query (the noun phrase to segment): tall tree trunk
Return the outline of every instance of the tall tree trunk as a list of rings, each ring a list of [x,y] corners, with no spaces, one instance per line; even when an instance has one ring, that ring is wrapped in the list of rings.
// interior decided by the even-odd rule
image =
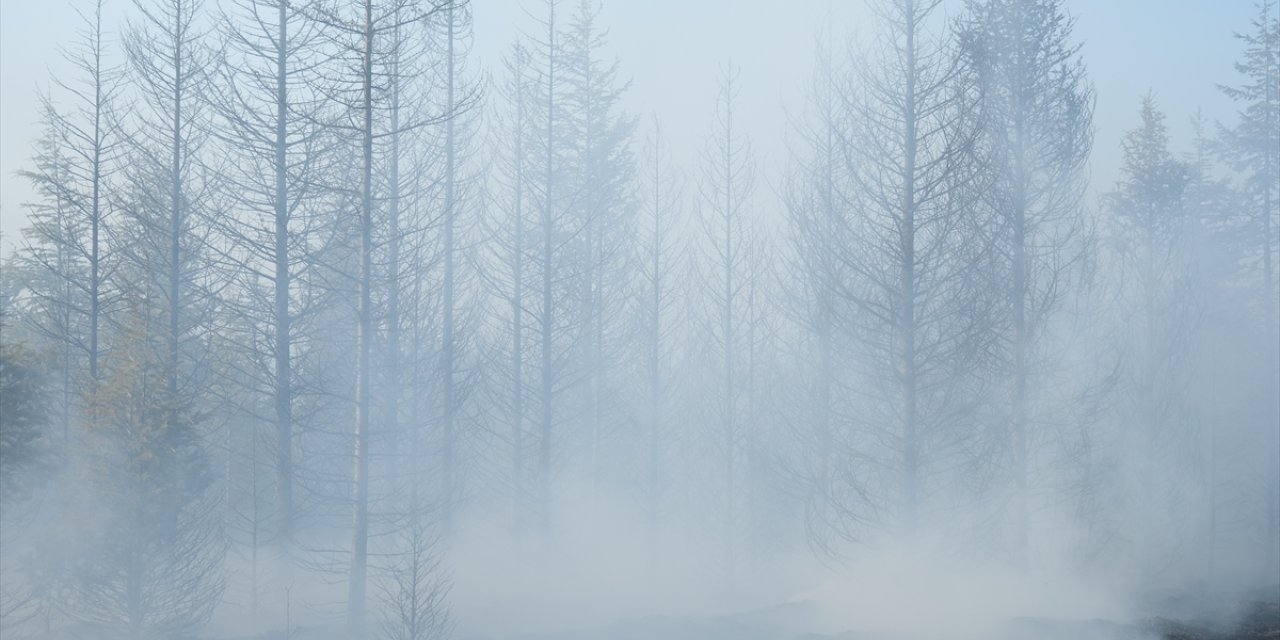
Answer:
[[[455,24],[454,5],[452,1],[447,8],[446,116],[445,210],[443,236],[444,251],[442,375],[443,401],[442,504],[441,521],[446,537],[452,531],[456,476],[455,462],[456,450],[456,389],[454,380],[456,367],[455,320],[455,253],[454,249],[456,217],[456,143],[454,117],[456,72],[455,47]]]
[[[1267,181],[1263,189],[1263,228],[1261,237],[1264,277],[1264,329],[1269,341],[1268,384],[1267,409],[1265,413],[1267,424],[1264,432],[1268,432],[1269,470],[1266,513],[1267,521],[1264,545],[1266,549],[1264,570],[1274,572],[1277,568],[1277,557],[1280,545],[1280,400],[1273,392],[1280,387],[1280,349],[1280,329],[1276,321],[1275,277],[1273,273],[1273,255],[1276,231],[1273,225],[1272,212],[1276,204],[1272,192],[1280,167],[1275,166],[1279,153],[1273,146],[1264,155],[1263,175]],[[1272,120],[1277,110],[1275,104],[1280,97],[1275,94],[1275,82],[1268,83],[1265,132],[1274,132],[1280,124]],[[1274,51],[1276,44],[1267,37],[1267,51]]]
[[[410,431],[408,435],[406,458],[407,462],[404,473],[409,483],[409,506],[412,526],[418,526],[423,513],[421,493],[422,478],[418,470],[423,452],[421,414],[422,402],[416,397],[411,399],[407,418]],[[411,358],[411,388],[418,389],[424,386],[423,361],[415,354],[420,354],[423,347],[422,298],[422,277],[413,277],[412,281],[411,308],[411,332],[409,352],[415,356]],[[420,243],[413,247],[413,267],[415,275],[423,272]]]
[[[745,510],[744,523],[747,530],[745,543],[749,570],[755,570],[759,565],[760,551],[759,530],[762,522],[761,495],[761,435],[756,403],[756,384],[758,365],[757,334],[759,318],[756,297],[758,278],[755,247],[751,246],[748,250],[749,254],[747,293],[747,366],[745,386],[746,396],[745,419],[745,464],[747,476],[745,484]]]
[[[354,462],[353,533],[348,589],[348,626],[353,638],[364,638],[365,624],[368,536],[369,455],[371,348],[373,333],[372,285],[373,129],[372,93],[373,89],[373,41],[374,37],[373,0],[364,0],[363,98],[362,171],[358,289],[358,304],[356,406],[353,458]]]
[[[599,223],[600,214],[596,188],[595,130],[596,126],[593,101],[595,90],[588,42],[583,45],[589,49],[581,53],[583,57],[585,97],[582,147],[585,151],[586,160],[581,188],[585,202],[586,273],[583,280],[584,302],[587,308],[587,383],[590,442],[590,508],[597,508],[599,478],[602,410],[601,394],[603,361],[603,298],[602,294],[603,262],[599,257],[603,255],[603,232]]]
[[[102,54],[102,0],[97,0],[95,7],[93,41],[93,78],[94,86],[93,123],[91,221],[89,322],[90,326],[88,364],[90,377],[91,395],[96,392],[99,379],[99,330],[101,310],[101,247],[100,242],[102,227],[101,189],[104,139],[103,134],[102,119],[104,108]],[[96,425],[96,409],[90,409],[90,427]]]
[[[724,194],[725,201],[724,218],[725,222],[723,275],[725,296],[721,317],[724,351],[723,371],[724,379],[723,421],[725,430],[726,480],[725,488],[726,528],[725,545],[728,575],[732,576],[736,562],[735,543],[735,523],[736,467],[737,425],[735,420],[736,400],[734,319],[733,226],[734,213],[733,182],[734,169],[731,158],[733,121],[731,106],[726,105],[726,125],[723,158],[725,175]]]
[[[544,204],[542,213],[542,244],[541,335],[540,356],[541,378],[541,434],[539,454],[540,527],[545,540],[550,536],[552,423],[553,415],[553,396],[552,325],[554,317],[552,289],[553,263],[553,231],[554,219],[552,210],[554,183],[555,70],[556,66],[555,29],[555,4],[551,1],[548,20],[548,46],[547,107],[545,151],[546,155]]]
[[[919,427],[918,423],[915,297],[916,275],[915,271],[916,197],[915,191],[917,144],[917,116],[916,94],[917,72],[916,31],[914,0],[904,0],[906,17],[904,54],[907,77],[902,107],[904,130],[904,163],[902,179],[900,238],[898,337],[900,341],[898,369],[903,426],[901,437],[903,518],[902,523],[904,534],[913,539],[917,530],[919,490]]]
[[[834,316],[831,299],[832,295],[827,279],[835,276],[827,271],[835,267],[829,253],[836,232],[835,217],[835,147],[836,135],[834,124],[836,115],[834,105],[835,86],[833,70],[829,59],[824,68],[825,92],[823,107],[824,113],[824,163],[822,179],[823,196],[820,245],[820,268],[817,285],[818,309],[817,327],[818,341],[818,389],[816,422],[818,427],[819,461],[818,477],[822,484],[818,498],[825,503],[819,508],[826,512],[832,480],[831,464],[834,447],[832,392],[834,384]],[[831,56],[831,21],[829,4],[826,55]]]
[[[401,235],[401,183],[400,160],[402,144],[400,125],[401,93],[402,87],[400,50],[403,45],[400,23],[400,6],[393,10],[394,24],[391,35],[394,49],[391,61],[389,107],[390,123],[388,181],[387,285],[385,384],[384,388],[386,414],[384,427],[395,460],[406,460],[401,454],[402,438],[400,431],[400,398],[404,387],[401,368]],[[408,464],[415,464],[416,460],[409,460]]]
[[[1029,356],[1030,338],[1027,316],[1028,270],[1026,252],[1027,246],[1027,209],[1026,178],[1023,169],[1021,128],[1017,125],[1015,137],[1017,141],[1014,196],[1010,223],[1013,239],[1011,303],[1012,307],[1014,361],[1010,434],[1014,462],[1015,488],[1014,514],[1015,522],[1014,554],[1018,561],[1024,563],[1028,561],[1029,543],[1028,448],[1027,441]]]
[[[182,305],[181,296],[181,240],[184,221],[182,178],[183,144],[182,128],[184,78],[183,73],[183,55],[185,42],[180,39],[183,32],[181,8],[174,12],[173,85],[173,106],[172,123],[173,129],[170,185],[172,209],[170,223],[168,279],[168,316],[166,385],[171,398],[176,398],[178,391],[178,371]],[[178,417],[175,412],[170,418],[170,428],[178,429]]]
[[[658,535],[659,469],[659,448],[664,410],[661,377],[662,300],[663,294],[662,261],[662,212],[660,156],[655,143],[654,164],[654,210],[650,261],[653,277],[651,303],[652,307],[649,322],[650,351],[649,356],[649,413],[648,446],[648,495],[647,514],[651,560],[656,559]]]
[[[515,95],[517,112],[514,133],[514,160],[515,176],[513,190],[513,232],[514,238],[511,312],[512,316],[512,336],[511,373],[513,389],[512,406],[513,418],[512,423],[512,527],[514,533],[520,534],[523,526],[522,514],[524,507],[524,390],[523,386],[524,278],[524,219],[523,206],[524,184],[524,152],[523,147],[525,119],[524,87],[523,60],[517,59],[516,70]]]
[[[294,514],[293,499],[292,409],[291,324],[289,297],[291,282],[288,240],[289,205],[287,179],[287,125],[288,87],[286,78],[287,64],[287,2],[280,2],[278,8],[279,23],[276,46],[276,115],[274,171],[275,175],[274,228],[274,313],[275,327],[274,360],[274,404],[276,427],[276,483],[279,543],[286,552],[290,549],[293,533]]]
[[[1143,432],[1143,453],[1141,485],[1144,502],[1150,506],[1155,496],[1155,469],[1157,433],[1158,428],[1156,396],[1156,297],[1156,277],[1154,265],[1155,239],[1155,227],[1158,223],[1154,205],[1149,205],[1147,224],[1145,226],[1144,250],[1141,276],[1144,290],[1144,325],[1142,379],[1139,384]],[[1154,556],[1150,544],[1145,544],[1141,556],[1141,569],[1144,578],[1149,579],[1154,575]],[[1148,509],[1143,509],[1141,535],[1149,540],[1154,533],[1154,523]]]

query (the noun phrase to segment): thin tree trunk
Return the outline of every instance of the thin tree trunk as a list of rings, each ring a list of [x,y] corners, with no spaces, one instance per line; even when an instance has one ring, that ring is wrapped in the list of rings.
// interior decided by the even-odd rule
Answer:
[[[258,561],[260,518],[259,507],[259,485],[258,452],[258,434],[251,430],[250,435],[251,441],[250,462],[251,484],[250,552],[250,617],[256,620],[259,606],[259,570]]]
[[[754,570],[758,565],[759,552],[760,500],[760,435],[756,404],[757,348],[756,339],[758,312],[756,301],[756,290],[758,279],[754,254],[749,256],[750,281],[747,285],[747,337],[746,406],[745,416],[746,442],[745,451],[747,476],[745,484],[745,504],[746,548],[748,560],[748,569]]]
[[[661,256],[662,250],[661,180],[660,159],[655,143],[654,164],[654,209],[651,254],[650,258],[653,277],[652,305],[649,330],[650,338],[649,370],[650,414],[648,453],[649,490],[647,512],[650,535],[650,559],[655,559],[657,546],[658,530],[659,476],[659,445],[663,416],[663,396],[661,384],[661,341],[662,333],[661,314],[663,287]]]
[[[174,67],[173,84],[173,106],[172,123],[173,129],[170,185],[171,189],[172,208],[169,233],[168,298],[167,373],[167,388],[171,398],[177,398],[180,329],[181,325],[181,238],[183,225],[182,154],[183,141],[182,130],[182,105],[184,82],[183,71],[182,12],[179,8],[174,14],[174,36],[173,63]],[[178,416],[170,415],[171,426],[176,429]]]
[[[512,281],[512,353],[511,368],[513,391],[512,405],[513,411],[512,456],[512,522],[513,532],[519,534],[522,528],[524,466],[524,400],[523,377],[524,285],[524,236],[523,213],[524,177],[524,155],[523,146],[525,121],[524,80],[519,74],[523,73],[523,61],[518,59],[516,69],[515,97],[517,110],[514,137],[515,182],[513,189],[513,209],[514,261]]]
[[[454,308],[455,304],[455,259],[454,250],[456,215],[456,144],[454,120],[456,78],[454,4],[450,3],[447,9],[447,51],[446,124],[445,210],[443,236],[444,252],[442,373],[443,377],[443,447],[442,458],[443,488],[441,522],[446,537],[451,532],[453,524],[453,503],[455,498],[456,412],[456,390],[455,385],[456,357]]]
[[[1143,429],[1143,448],[1146,459],[1142,463],[1142,488],[1144,501],[1150,506],[1154,497],[1156,446],[1158,428],[1155,387],[1157,374],[1155,353],[1157,340],[1155,318],[1156,296],[1156,277],[1154,267],[1155,238],[1154,233],[1156,218],[1155,211],[1148,211],[1149,217],[1145,226],[1145,249],[1142,267],[1142,276],[1144,291],[1144,335],[1143,370],[1140,393]],[[1143,546],[1141,560],[1143,577],[1149,579],[1153,577],[1153,554],[1150,543]],[[1149,540],[1154,532],[1153,517],[1143,510],[1143,527],[1140,533]]]
[[[98,0],[95,8],[93,41],[94,117],[93,129],[91,219],[90,274],[90,306],[89,371],[92,396],[96,391],[99,379],[99,330],[101,307],[101,251],[100,240],[102,223],[101,194],[103,138],[102,121],[104,106],[102,67],[102,27],[101,23],[102,1]],[[96,409],[90,409],[91,428],[96,422]]]
[[[1273,180],[1277,179],[1276,157],[1278,153],[1274,147],[1265,152],[1263,174],[1267,179],[1263,192],[1263,219],[1262,242],[1264,281],[1264,330],[1269,337],[1268,388],[1266,419],[1268,432],[1269,470],[1266,513],[1267,517],[1266,535],[1264,542],[1266,549],[1264,569],[1272,572],[1276,570],[1280,544],[1280,412],[1280,400],[1274,394],[1275,389],[1280,388],[1280,341],[1280,329],[1276,323],[1275,279],[1273,273],[1274,228],[1272,218],[1272,211],[1275,204],[1272,192]],[[1280,96],[1274,95],[1274,83],[1268,83],[1268,100],[1265,130],[1269,132],[1275,130],[1277,123],[1272,120],[1272,114],[1276,113],[1275,102]],[[1267,48],[1270,52],[1275,45],[1268,35]]]
[[[1019,563],[1028,562],[1029,542],[1028,466],[1027,424],[1028,401],[1027,397],[1030,337],[1027,316],[1028,270],[1026,254],[1027,212],[1026,179],[1023,169],[1024,165],[1020,125],[1017,129],[1018,148],[1015,175],[1015,190],[1010,222],[1013,236],[1012,285],[1014,369],[1013,373],[1011,439],[1015,478],[1015,528],[1014,553]]]
[[[585,91],[583,148],[587,156],[584,182],[581,186],[585,201],[586,276],[583,280],[587,310],[588,386],[587,390],[590,426],[590,508],[597,508],[599,476],[599,457],[602,411],[601,394],[603,326],[603,299],[602,295],[603,263],[596,258],[604,254],[602,229],[599,224],[599,212],[593,190],[596,186],[594,149],[595,139],[595,124],[593,99],[594,90],[590,52],[583,52],[584,80]]]
[[[539,456],[540,525],[545,540],[550,536],[551,463],[553,402],[552,339],[552,323],[554,319],[554,311],[552,306],[553,234],[554,139],[555,111],[554,93],[555,81],[555,5],[552,1],[549,12],[548,30],[547,123],[545,146],[546,157],[544,206],[542,213],[542,241],[543,263],[542,267],[541,350],[541,436]]]
[[[293,494],[292,414],[291,321],[289,309],[289,295],[291,283],[288,243],[289,203],[288,199],[286,146],[287,142],[287,113],[288,87],[286,79],[287,61],[287,2],[280,2],[278,9],[276,100],[275,155],[274,159],[275,181],[274,259],[275,263],[274,298],[275,341],[274,348],[274,404],[276,423],[276,482],[279,544],[288,553],[292,540],[294,515]]]
[[[733,122],[731,105],[726,104],[726,125],[723,157],[725,176],[724,195],[725,199],[724,270],[725,299],[721,318],[724,349],[724,425],[726,440],[726,531],[725,543],[728,576],[733,576],[735,562],[735,520],[736,465],[737,425],[735,419],[735,397],[736,389],[734,352],[735,348],[733,319],[734,313],[733,242],[733,168],[731,158]]]
[[[821,226],[822,234],[817,240],[821,245],[818,295],[818,319],[819,369],[817,417],[819,444],[819,479],[822,484],[819,497],[824,503],[821,508],[825,513],[831,485],[831,465],[834,446],[832,392],[834,384],[833,326],[834,322],[830,291],[824,280],[834,276],[826,271],[834,266],[828,256],[829,244],[834,241],[835,227],[835,132],[834,128],[835,112],[833,101],[835,85],[829,60],[824,70],[826,85],[824,105],[825,152],[823,178],[823,206]],[[828,9],[827,56],[831,55],[830,3]]]
[[[372,101],[373,79],[373,0],[365,0],[364,9],[362,172],[358,289],[358,304],[356,410],[353,459],[354,467],[353,535],[348,588],[348,625],[353,638],[364,637],[366,594],[368,541],[369,454],[371,347],[373,339],[373,313],[371,296],[372,278],[372,210],[373,118]]]
[[[901,211],[902,220],[900,230],[899,337],[902,343],[899,352],[898,374],[900,378],[903,428],[901,445],[903,485],[903,529],[908,538],[915,539],[918,516],[918,478],[919,455],[918,426],[915,303],[915,242],[917,126],[916,100],[917,64],[915,12],[913,0],[905,0],[905,48],[907,77],[903,104],[904,142],[904,158]]]
[[[385,388],[386,406],[385,429],[395,460],[401,461],[400,402],[403,386],[401,367],[401,302],[400,297],[401,275],[401,188],[400,165],[401,143],[400,118],[401,99],[400,48],[402,44],[400,28],[400,10],[398,5],[393,13],[395,23],[391,36],[395,49],[391,62],[389,106],[390,116],[390,140],[388,175],[388,232],[386,338]]]
[[[420,487],[422,483],[419,468],[423,447],[421,439],[423,429],[421,423],[420,401],[415,397],[410,401],[408,422],[410,428],[405,475],[409,483],[411,526],[418,526],[423,512]],[[421,353],[423,343],[421,314],[422,304],[422,277],[414,277],[412,281],[411,307],[412,311],[410,353],[415,355],[411,360],[412,389],[422,388],[424,376],[422,372],[422,359],[416,356]],[[413,263],[414,273],[421,274],[423,270],[420,245],[415,245],[413,249]]]

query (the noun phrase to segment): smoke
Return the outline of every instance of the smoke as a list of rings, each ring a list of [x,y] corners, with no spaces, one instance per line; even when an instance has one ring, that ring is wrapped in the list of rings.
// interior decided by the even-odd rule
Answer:
[[[767,566],[725,568],[714,531],[660,523],[656,534],[622,495],[571,488],[556,504],[552,535],[547,538],[536,532],[513,536],[509,523],[491,516],[501,508],[476,508],[458,528],[466,533],[454,540],[447,555],[454,584],[450,602],[457,621],[459,637],[543,634],[598,627],[626,618],[727,614],[783,602],[811,583],[820,568],[808,554],[772,559]]]
[[[549,542],[538,535],[512,536],[508,524],[491,515],[501,509],[477,509],[459,528],[467,533],[455,540],[448,554],[453,582],[451,604],[460,637],[628,637],[642,629],[666,629],[670,634],[697,628],[717,639],[719,630],[752,629],[763,637],[791,638],[803,634],[837,634],[855,630],[879,638],[991,638],[1020,619],[1134,621],[1138,615],[1129,583],[1110,572],[1091,573],[1074,569],[1069,557],[1038,559],[1034,567],[994,563],[980,550],[941,535],[924,535],[914,542],[888,535],[842,549],[845,557],[819,559],[802,549],[731,570],[724,567],[714,531],[660,531],[657,541],[622,497],[579,491],[556,506],[557,524]],[[924,529],[955,530],[941,525]]]

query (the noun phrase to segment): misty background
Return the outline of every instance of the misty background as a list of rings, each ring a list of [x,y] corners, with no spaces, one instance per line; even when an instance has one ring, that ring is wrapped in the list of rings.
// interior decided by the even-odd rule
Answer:
[[[1280,629],[1280,219],[1280,8],[1274,1],[896,0],[775,2],[366,0],[116,0],[0,6],[0,625],[6,638],[1079,638],[1266,637]]]
[[[602,5],[601,23],[611,28],[606,50],[625,62],[625,75],[633,83],[622,99],[627,111],[645,117],[659,115],[683,164],[694,159],[706,126],[705,112],[716,98],[712,79],[719,64],[731,60],[745,71],[741,110],[762,161],[779,166],[785,159],[786,110],[806,84],[801,70],[812,64],[813,47],[829,12],[840,37],[874,28],[866,2],[801,1],[784,5],[760,0],[655,1],[643,3],[615,2]],[[1093,121],[1100,139],[1115,139],[1131,122],[1132,104],[1148,90],[1185,113],[1171,114],[1170,128],[1180,142],[1190,137],[1187,116],[1200,108],[1210,120],[1229,120],[1235,108],[1216,87],[1234,63],[1240,49],[1232,36],[1255,14],[1248,0],[1220,2],[1201,0],[1111,2],[1073,0],[1063,6],[1076,21],[1075,34],[1100,102]],[[58,53],[76,27],[76,3],[58,2],[43,4],[7,2],[0,9],[0,73],[5,89],[0,98],[0,232],[7,253],[26,219],[22,206],[32,189],[15,174],[27,162],[39,117],[37,93],[48,87],[49,76],[70,71]],[[528,22],[522,2],[500,0],[475,5],[473,58],[486,70],[495,70],[512,39]],[[1114,182],[1121,159],[1116,145],[1098,145],[1090,161],[1095,190]],[[115,32],[131,5],[122,1],[103,7]],[[942,9],[955,15],[959,6]]]

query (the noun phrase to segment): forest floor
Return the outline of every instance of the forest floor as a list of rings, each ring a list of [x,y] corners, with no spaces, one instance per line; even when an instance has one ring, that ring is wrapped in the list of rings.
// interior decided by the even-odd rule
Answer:
[[[1163,640],[1280,640],[1280,601],[1251,600],[1235,603],[1234,610],[1223,616],[1202,616],[1188,620],[1157,616],[1145,620],[1142,627]]]
[[[1227,598],[1208,599],[1185,596],[1166,596],[1150,599],[1129,621],[1048,619],[1027,617],[1009,619],[981,632],[950,633],[936,630],[926,633],[876,629],[814,632],[815,620],[822,620],[824,612],[813,602],[795,602],[741,613],[703,616],[655,616],[624,619],[601,627],[546,634],[505,636],[463,636],[460,640],[1280,640],[1280,584],[1273,588]],[[288,640],[338,640],[331,630],[294,628]],[[283,640],[286,635],[280,631],[237,640]]]
[[[1280,640],[1280,598],[1252,599],[1246,598],[1209,612],[1201,602],[1195,607],[1182,607],[1178,601],[1162,603],[1154,608],[1163,614],[1122,622],[1099,620],[1049,620],[1045,618],[1012,618],[987,631],[953,636],[882,630],[853,630],[824,635],[804,630],[814,617],[813,604],[793,603],[746,613],[701,617],[648,617],[616,622],[604,627],[553,635],[519,636],[501,640],[950,640],[955,637],[971,640]],[[498,640],[474,638],[466,640]]]

